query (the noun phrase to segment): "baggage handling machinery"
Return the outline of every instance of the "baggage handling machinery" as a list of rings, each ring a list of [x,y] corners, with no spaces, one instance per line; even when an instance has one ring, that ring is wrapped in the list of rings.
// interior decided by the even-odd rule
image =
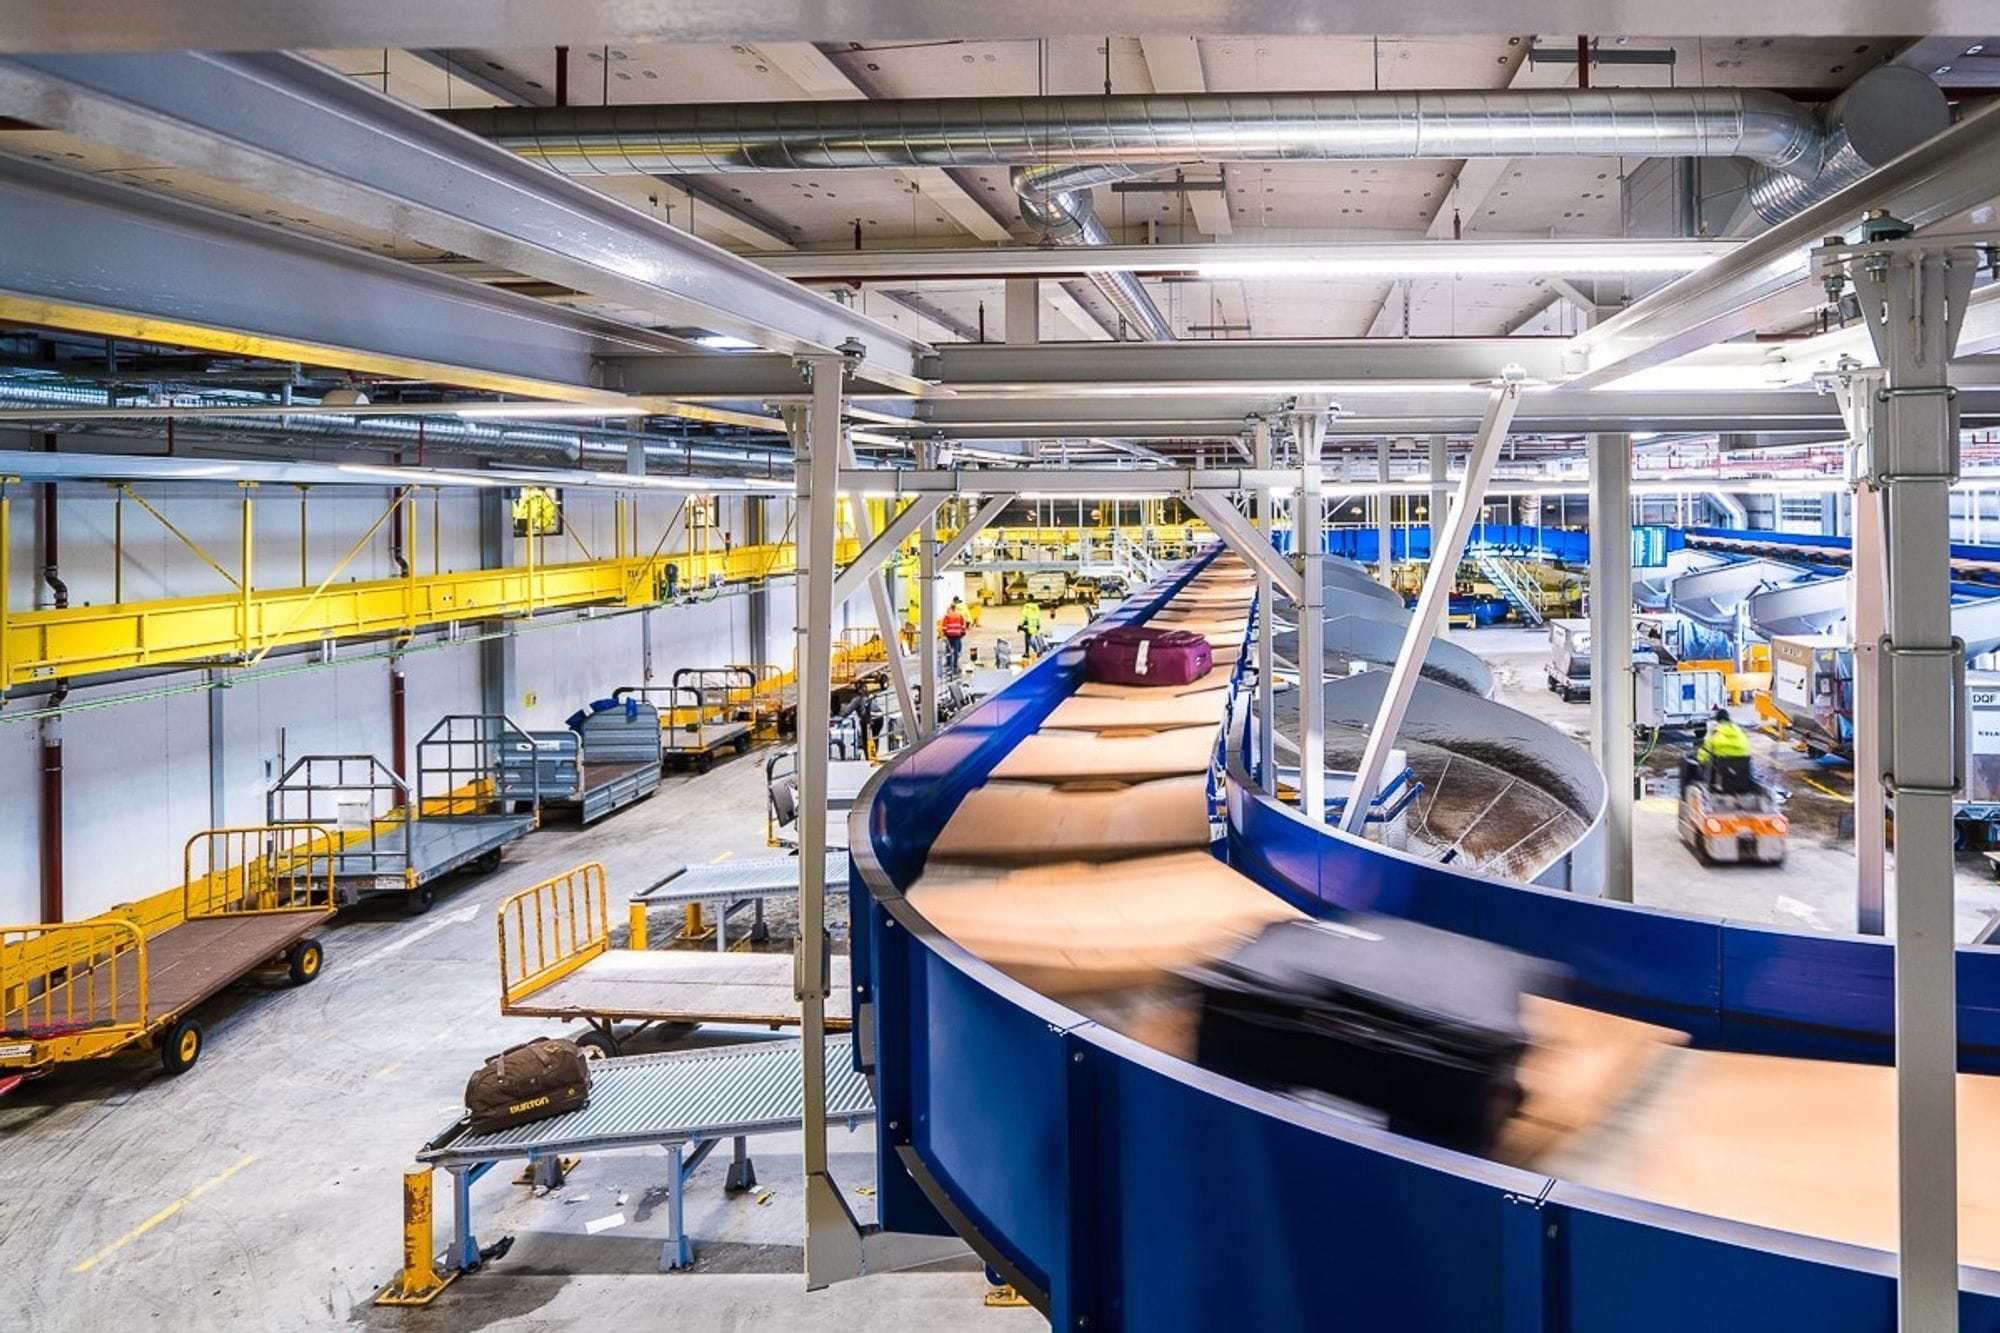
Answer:
[[[798,1038],[606,1060],[594,1065],[589,1105],[563,1115],[486,1134],[471,1134],[463,1117],[423,1146],[404,1178],[404,1265],[375,1301],[384,1305],[428,1305],[457,1277],[503,1252],[506,1240],[484,1251],[472,1228],[470,1187],[498,1162],[519,1159],[529,1162],[531,1179],[560,1171],[563,1160],[585,1153],[663,1147],[667,1152],[667,1231],[658,1265],[663,1272],[687,1268],[695,1258],[683,1216],[686,1183],[721,1142],[733,1140],[734,1157],[724,1180],[730,1194],[752,1190],[757,1180],[746,1142],[750,1136],[798,1131],[802,1124],[802,1059]],[[849,1037],[826,1040],[826,1120],[853,1129],[873,1120],[876,1111],[869,1080],[856,1068]],[[451,1174],[453,1233],[440,1265],[432,1228],[432,1178],[439,1167]]]
[[[800,1023],[792,955],[648,949],[644,899],[634,900],[629,908],[630,943],[621,949],[611,944],[607,879],[602,864],[591,862],[517,893],[500,903],[497,918],[502,1015],[582,1021],[591,1029],[575,1038],[590,1056],[616,1056],[625,1042],[656,1026],[714,1023],[785,1027]],[[834,959],[835,1001],[828,1006],[829,1029],[842,1030],[852,1022],[846,1004],[846,959]]]
[[[663,753],[661,720],[656,706],[636,697],[602,701],[574,714],[566,730],[531,733],[533,750],[503,747],[499,794],[509,799],[530,800],[538,793],[543,806],[577,810],[579,824],[587,824],[652,795],[661,785]]]
[[[436,881],[459,868],[486,874],[499,867],[505,846],[532,831],[538,824],[540,799],[536,773],[530,767],[526,791],[506,792],[503,777],[506,753],[533,754],[534,740],[507,717],[498,715],[454,714],[442,718],[416,746],[416,788],[371,755],[312,755],[296,760],[266,795],[269,824],[330,824],[343,832],[336,851],[327,854],[337,904],[347,905],[369,896],[401,894],[411,914],[427,912],[435,900]]]
[[[309,984],[323,969],[323,949],[313,930],[334,916],[333,888],[324,852],[340,835],[319,825],[291,824],[206,830],[190,839],[184,847],[184,883],[178,904],[156,925],[117,911],[83,921],[0,927],[0,1094],[63,1063],[103,1057],[134,1049],[156,1049],[167,1073],[179,1075],[193,1066],[205,1047],[204,1032],[193,1012],[202,1002],[255,971],[284,969],[293,985]]]
[[[752,907],[755,916],[745,938],[754,945],[769,940],[763,905],[768,898],[794,896],[799,892],[800,866],[796,853],[677,868],[631,898],[635,947],[641,947],[646,908],[677,905],[688,911],[682,940],[714,939],[717,953],[729,950],[728,917],[739,910]],[[832,893],[845,893],[850,873],[850,859],[845,850],[829,850],[826,857],[824,882]],[[709,927],[702,918],[704,908],[714,910],[714,925]]]

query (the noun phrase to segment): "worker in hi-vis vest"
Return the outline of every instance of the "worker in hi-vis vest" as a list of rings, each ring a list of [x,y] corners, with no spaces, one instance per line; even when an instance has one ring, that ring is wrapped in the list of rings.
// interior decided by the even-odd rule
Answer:
[[[939,621],[939,629],[945,643],[947,675],[956,676],[960,671],[962,643],[969,629],[969,622],[965,613],[962,598],[954,597],[948,609]]]
[[[1031,597],[1023,605],[1018,627],[1023,635],[1025,657],[1032,657],[1035,653],[1042,627],[1042,610],[1037,601]]]
[[[1713,712],[1711,722],[1695,753],[1695,761],[1708,769],[1710,789],[1725,793],[1747,790],[1752,780],[1750,759],[1751,751],[1748,734],[1734,721],[1726,708],[1718,707]]]

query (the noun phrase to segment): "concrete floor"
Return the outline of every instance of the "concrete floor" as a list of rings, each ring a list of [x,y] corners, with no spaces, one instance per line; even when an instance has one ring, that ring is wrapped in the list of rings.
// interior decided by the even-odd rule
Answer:
[[[1813,762],[1789,744],[1752,731],[1753,761],[1761,779],[1788,792],[1785,811],[1794,827],[1783,866],[1702,866],[1681,842],[1676,829],[1677,801],[1671,797],[1641,798],[1634,810],[1634,900],[1646,905],[1798,929],[1852,932],[1856,923],[1851,771],[1831,761]],[[1589,703],[1564,704],[1545,684],[1546,630],[1497,627],[1453,632],[1453,641],[1481,656],[1495,668],[1495,699],[1554,725],[1587,746],[1592,722]],[[1969,941],[2000,908],[2000,888],[1985,857],[1973,851],[1960,854],[1956,875],[1958,938]],[[1687,743],[1663,739],[1641,771],[1671,775]],[[1754,713],[1747,706],[1736,711],[1747,730]],[[1894,924],[1893,883],[1887,890],[1889,923]]]
[[[614,899],[678,863],[765,853],[762,751],[695,778],[670,778],[653,798],[584,830],[556,825],[512,846],[496,874],[449,883],[430,915],[412,919],[382,902],[346,914],[325,933],[326,973],[301,991],[251,980],[203,1010],[210,1046],[194,1071],[172,1080],[146,1054],[67,1069],[0,1102],[0,1308],[19,1329],[314,1330],[343,1327],[422,1330],[680,1327],[695,1329],[1026,1329],[1046,1326],[1034,1311],[984,1309],[985,1277],[969,1255],[920,1272],[877,1276],[814,1294],[802,1281],[801,1146],[797,1134],[750,1140],[766,1201],[722,1193],[727,1153],[717,1153],[689,1186],[686,1215],[698,1262],[686,1273],[656,1271],[664,1225],[665,1156],[654,1151],[587,1158],[563,1189],[537,1199],[495,1171],[472,1189],[476,1229],[485,1243],[513,1234],[513,1250],[423,1311],[386,1311],[368,1303],[399,1263],[400,1174],[417,1148],[457,1116],[466,1075],[492,1052],[561,1025],[498,1015],[493,912],[502,896],[590,858],[605,863]],[[833,1131],[833,1166],[863,1221],[872,1215],[873,1137]],[[448,1236],[449,1204],[439,1175],[439,1240]],[[624,1223],[586,1238],[584,1224],[617,1215]]]

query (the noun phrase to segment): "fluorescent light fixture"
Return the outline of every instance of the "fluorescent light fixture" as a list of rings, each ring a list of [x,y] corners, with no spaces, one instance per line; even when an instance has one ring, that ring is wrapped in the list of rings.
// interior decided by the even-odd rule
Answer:
[[[1435,255],[1372,256],[1365,254],[1344,254],[1332,247],[1325,256],[1221,261],[1197,265],[1197,276],[1206,279],[1501,277],[1678,274],[1694,271],[1712,262],[1713,256],[1660,252],[1612,253],[1580,246],[1573,250],[1554,248],[1544,252],[1515,255],[1491,253],[1452,255],[1449,242],[1438,242]]]
[[[472,403],[455,408],[453,414],[463,419],[559,419],[638,418],[656,415],[647,408],[578,404],[511,402]]]
[[[698,336],[693,341],[698,345],[711,350],[720,351],[747,351],[762,350],[759,344],[733,335],[712,333]]]

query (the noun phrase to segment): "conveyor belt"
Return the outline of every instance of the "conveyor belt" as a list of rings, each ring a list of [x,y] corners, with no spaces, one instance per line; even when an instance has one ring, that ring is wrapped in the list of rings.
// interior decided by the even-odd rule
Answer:
[[[700,1050],[610,1059],[593,1064],[589,1106],[569,1114],[485,1134],[470,1134],[460,1120],[419,1151],[419,1160],[438,1166],[697,1141],[797,1129],[802,1121],[801,1056],[798,1040],[784,1040]],[[868,1080],[854,1069],[849,1037],[841,1036],[826,1041],[828,1120],[853,1125],[873,1118],[875,1107]]]

